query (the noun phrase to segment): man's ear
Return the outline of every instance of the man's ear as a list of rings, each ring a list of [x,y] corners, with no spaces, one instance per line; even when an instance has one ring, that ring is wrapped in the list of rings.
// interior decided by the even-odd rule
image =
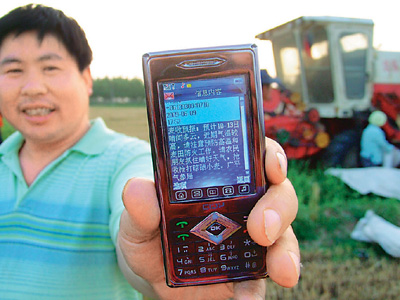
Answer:
[[[84,80],[87,87],[88,95],[91,96],[93,92],[93,79],[92,79],[90,67],[88,66],[82,71],[82,75]]]

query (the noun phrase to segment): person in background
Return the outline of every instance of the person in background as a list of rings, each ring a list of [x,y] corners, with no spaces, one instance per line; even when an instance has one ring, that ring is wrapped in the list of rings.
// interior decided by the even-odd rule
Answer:
[[[399,164],[398,157],[399,150],[395,148],[395,146],[389,143],[386,139],[385,132],[380,128],[387,122],[387,118],[386,114],[381,111],[375,111],[370,114],[368,121],[368,125],[364,130],[361,137],[361,150],[360,154],[361,160],[361,165],[364,167],[372,167],[376,166],[393,167],[397,166]]]
[[[263,102],[264,116],[266,120],[278,115],[301,115],[301,111],[298,110],[295,105],[291,99],[291,93],[284,85],[279,78],[272,78],[265,69],[260,70],[261,76]],[[271,86],[275,83],[275,87]]]
[[[265,69],[260,70],[261,76],[262,92],[263,100],[263,104],[264,112],[266,113],[265,117],[268,118],[276,115],[282,113],[284,107],[284,103],[280,101],[280,97],[279,96],[277,97],[272,95],[272,89],[271,85],[274,83],[278,83],[278,80],[271,77]]]
[[[153,172],[149,145],[143,141],[117,133],[107,128],[101,119],[89,120],[89,97],[92,92],[92,79],[90,71],[92,52],[83,31],[74,19],[65,16],[63,12],[49,7],[33,4],[17,8],[0,19],[0,110],[4,118],[18,130],[0,144],[0,299],[142,299],[142,294],[155,299],[263,299],[266,292],[264,280],[171,289],[165,283],[160,232],[160,210],[153,181]],[[270,183],[268,191],[259,201],[249,217],[247,229],[256,242],[268,247],[267,262],[269,277],[282,286],[291,287],[298,282],[300,271],[300,256],[298,243],[291,226],[297,212],[298,203],[295,191],[287,177],[287,161],[281,146],[267,138],[265,161],[267,177]]]

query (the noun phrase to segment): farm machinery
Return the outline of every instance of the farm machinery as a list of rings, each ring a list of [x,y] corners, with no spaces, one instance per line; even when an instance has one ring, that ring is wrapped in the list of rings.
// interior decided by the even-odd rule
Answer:
[[[389,141],[399,147],[400,141],[400,52],[384,52],[374,49],[372,44],[374,24],[372,20],[334,17],[301,17],[257,35],[258,39],[271,41],[274,55],[277,76],[276,85],[264,99],[265,125],[266,135],[275,139],[283,146],[289,158],[296,159],[311,157],[322,158],[327,165],[340,165],[346,167],[354,167],[358,165],[361,133],[367,122],[368,115],[374,110],[382,110],[388,117],[388,121],[383,128]]]

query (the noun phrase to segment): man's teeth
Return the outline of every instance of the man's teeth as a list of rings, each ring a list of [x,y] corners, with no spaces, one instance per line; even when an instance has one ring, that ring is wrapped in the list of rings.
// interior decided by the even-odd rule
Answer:
[[[26,114],[28,114],[30,116],[43,116],[49,114],[51,111],[51,109],[47,108],[36,108],[34,109],[29,109],[25,110]]]

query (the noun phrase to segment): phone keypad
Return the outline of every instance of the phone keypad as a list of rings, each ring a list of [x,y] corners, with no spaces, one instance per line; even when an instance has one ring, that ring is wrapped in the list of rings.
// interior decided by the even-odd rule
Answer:
[[[210,242],[205,238],[192,233],[192,229],[211,216],[210,215],[201,217],[185,219],[176,219],[171,222],[174,229],[175,227],[172,249],[176,276],[183,279],[188,278],[197,278],[221,275],[235,276],[243,272],[256,272],[263,269],[265,261],[265,248],[258,245],[251,239],[247,232],[245,225],[242,226],[231,235],[220,242]],[[214,217],[215,222],[209,221],[203,229],[217,236],[221,235],[227,228]],[[245,224],[246,217],[240,214],[227,214],[222,217],[232,220],[239,224]]]

